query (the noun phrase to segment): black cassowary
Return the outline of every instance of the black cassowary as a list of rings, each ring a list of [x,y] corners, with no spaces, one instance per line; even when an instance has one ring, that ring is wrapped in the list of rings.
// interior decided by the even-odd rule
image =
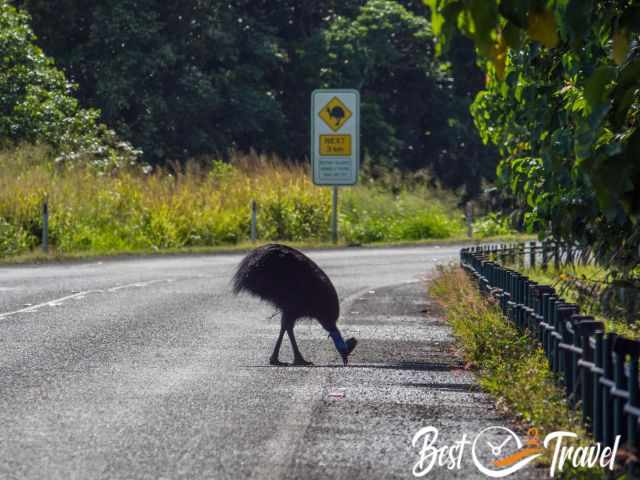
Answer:
[[[345,342],[336,324],[339,316],[339,302],[334,286],[326,274],[309,258],[298,250],[279,244],[268,244],[252,251],[241,261],[233,278],[233,290],[235,294],[245,291],[274,305],[281,313],[281,329],[270,361],[271,365],[287,365],[279,362],[279,352],[284,334],[288,333],[294,354],[294,365],[312,365],[301,356],[294,335],[294,325],[297,320],[303,318],[315,318],[329,334],[342,358],[345,365],[357,342],[353,337]]]

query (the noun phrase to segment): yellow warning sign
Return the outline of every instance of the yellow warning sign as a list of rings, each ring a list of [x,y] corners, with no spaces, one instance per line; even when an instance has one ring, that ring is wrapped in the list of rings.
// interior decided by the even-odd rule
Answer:
[[[352,113],[338,97],[333,97],[321,110],[319,115],[322,119],[332,130],[337,132],[351,117]]]
[[[319,150],[320,156],[351,156],[351,135],[320,135]]]

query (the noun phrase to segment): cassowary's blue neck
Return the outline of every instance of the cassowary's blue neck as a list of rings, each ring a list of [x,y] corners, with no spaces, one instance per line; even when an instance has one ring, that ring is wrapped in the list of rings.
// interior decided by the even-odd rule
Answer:
[[[348,348],[342,337],[342,336],[338,329],[331,331],[330,330],[329,334],[332,339],[333,340],[337,350],[341,353],[348,353]]]

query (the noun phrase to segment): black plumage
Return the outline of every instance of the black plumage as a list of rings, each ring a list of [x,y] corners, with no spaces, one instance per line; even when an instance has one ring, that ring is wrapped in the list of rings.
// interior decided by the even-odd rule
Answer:
[[[273,353],[270,360],[271,364],[282,365],[278,359],[278,355],[283,336],[286,331],[291,341],[294,354],[294,364],[308,365],[300,353],[295,340],[293,329],[296,321],[302,318],[315,318],[331,336],[346,365],[348,357],[357,343],[355,339],[350,339],[344,342],[336,325],[339,317],[339,301],[335,288],[325,272],[308,257],[296,249],[279,244],[269,244],[255,249],[246,256],[238,266],[232,281],[234,294],[245,291],[271,304],[281,312],[281,330]]]

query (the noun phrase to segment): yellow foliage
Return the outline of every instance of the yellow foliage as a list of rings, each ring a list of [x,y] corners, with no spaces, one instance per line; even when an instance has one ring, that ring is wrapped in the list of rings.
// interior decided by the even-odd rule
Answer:
[[[530,11],[528,19],[528,34],[531,39],[542,43],[545,47],[550,48],[556,47],[559,41],[556,21],[553,13],[548,10],[542,10],[540,11]]]
[[[489,55],[490,59],[494,66],[496,72],[496,76],[498,80],[502,81],[505,76],[506,60],[508,48],[504,37],[500,35],[497,43],[492,46]]]
[[[618,30],[613,34],[612,43],[612,57],[614,61],[617,65],[621,65],[625,60],[629,51],[630,47],[630,40],[628,32],[625,30]]]

